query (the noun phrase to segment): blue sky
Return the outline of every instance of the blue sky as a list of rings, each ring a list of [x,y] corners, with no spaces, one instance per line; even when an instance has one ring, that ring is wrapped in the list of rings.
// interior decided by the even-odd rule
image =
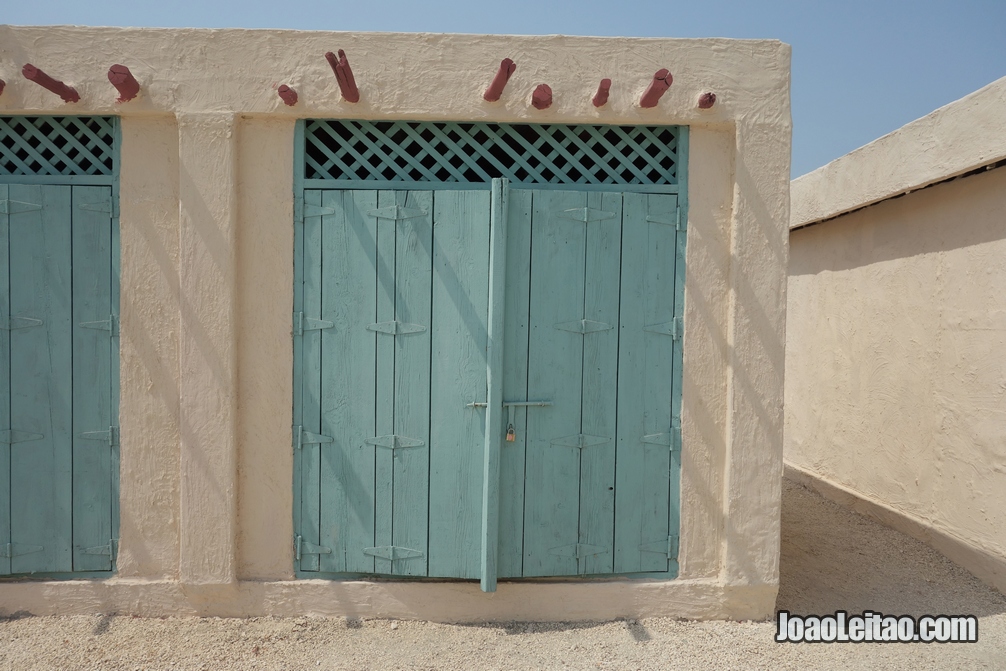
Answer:
[[[18,3],[8,0],[0,13],[0,22],[23,25],[69,24],[130,26],[279,28],[328,30],[401,31],[628,36],[776,38],[793,45],[793,176],[800,175],[1006,75],[1006,0],[702,0],[691,2],[643,0],[597,1],[506,0],[492,3],[467,0],[364,0],[343,3],[312,0],[241,0],[130,0],[124,1],[38,0]]]

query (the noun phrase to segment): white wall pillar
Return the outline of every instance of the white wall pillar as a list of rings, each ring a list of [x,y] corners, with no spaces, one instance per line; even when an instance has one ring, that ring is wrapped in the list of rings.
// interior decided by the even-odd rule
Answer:
[[[237,464],[236,425],[236,254],[235,243],[237,216],[236,177],[237,163],[235,115],[228,113],[180,113],[178,117],[179,141],[180,425],[180,542],[179,575],[184,584],[224,584],[236,581]]]

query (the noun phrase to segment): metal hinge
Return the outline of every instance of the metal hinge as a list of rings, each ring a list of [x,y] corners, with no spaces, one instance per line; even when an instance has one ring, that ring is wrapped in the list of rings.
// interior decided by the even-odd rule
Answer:
[[[309,432],[304,430],[303,426],[293,426],[293,445],[298,449],[302,449],[303,445],[308,444],[328,444],[334,442],[334,438]]]
[[[673,417],[671,421],[670,431],[645,435],[641,437],[640,442],[668,447],[672,453],[681,451],[681,445],[680,418]]]
[[[587,207],[581,208],[573,208],[561,211],[557,214],[558,218],[569,219],[586,223],[605,220],[615,218],[618,213],[605,211]]]
[[[0,319],[0,330],[12,331],[12,330],[35,327],[43,324],[43,320],[28,317],[10,316],[6,320]]]
[[[607,547],[578,543],[553,548],[548,551],[551,555],[575,558],[579,560],[588,557],[607,553],[611,550]]]
[[[305,331],[326,329],[334,327],[334,322],[308,317],[306,317],[304,312],[298,312],[293,314],[293,328],[295,336],[303,336]]]
[[[78,208],[82,210],[109,214],[113,218],[118,217],[118,204],[109,196],[107,202],[101,203],[83,203],[78,205]]]
[[[331,548],[313,544],[304,540],[302,536],[296,534],[294,542],[295,559],[299,562],[304,555],[313,555],[332,554]]]
[[[21,442],[27,442],[37,440],[44,438],[43,434],[34,433],[15,430],[4,430],[0,432],[0,444],[6,444],[10,445]]]
[[[677,231],[682,231],[686,230],[687,224],[687,220],[683,219],[681,215],[681,208],[679,204],[673,213],[664,213],[651,215],[647,215],[645,220],[650,223],[656,223],[674,226]]]
[[[549,444],[558,446],[573,447],[581,449],[589,447],[605,444],[611,441],[611,437],[606,437],[582,434],[577,434],[551,440]]]
[[[43,205],[7,199],[2,199],[0,202],[0,213],[9,215],[41,210],[43,209]]]
[[[402,436],[395,434],[389,434],[365,439],[363,443],[383,448],[391,449],[393,453],[400,449],[419,447],[426,445],[423,440]]]
[[[411,323],[405,323],[396,321],[390,321],[371,324],[366,327],[368,330],[395,336],[416,333],[421,333],[426,331],[427,327],[423,325]]]
[[[643,330],[649,332],[665,335],[670,335],[673,340],[680,340],[683,336],[683,317],[676,317],[668,322],[661,323],[645,326]]]
[[[646,552],[657,553],[666,555],[668,559],[676,559],[679,549],[679,535],[669,535],[668,538],[642,544],[638,547],[641,552]]]
[[[311,204],[304,203],[303,197],[298,197],[295,201],[295,221],[302,224],[307,217],[318,217],[335,214],[336,210],[334,208]]]
[[[424,552],[417,550],[399,546],[380,546],[376,547],[363,548],[362,552],[366,555],[392,561],[393,562],[397,560],[424,557]]]
[[[412,218],[424,217],[427,213],[423,210],[412,208],[407,208],[397,205],[393,205],[367,211],[369,215],[377,218],[393,220],[402,220]]]
[[[0,546],[0,557],[7,558],[11,558],[39,552],[44,550],[43,546],[26,545],[22,544],[7,543]]]
[[[115,337],[119,336],[119,321],[117,315],[110,315],[108,319],[95,321],[85,322],[78,324],[81,328],[97,330],[102,330],[110,332],[111,337]]]
[[[583,335],[590,333],[613,329],[612,325],[602,322],[583,319],[563,323],[555,324],[554,328],[561,330],[577,333]]]
[[[118,427],[110,426],[108,430],[104,431],[98,431],[86,432],[79,434],[79,437],[85,440],[91,440],[107,442],[111,448],[119,445],[119,432]]]
[[[104,545],[84,548],[79,548],[81,553],[87,555],[103,555],[108,556],[110,560],[114,559],[116,547],[118,539],[110,539],[108,543]]]

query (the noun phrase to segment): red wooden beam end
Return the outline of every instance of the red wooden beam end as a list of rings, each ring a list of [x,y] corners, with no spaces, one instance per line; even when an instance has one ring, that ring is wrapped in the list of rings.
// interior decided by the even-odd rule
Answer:
[[[603,78],[600,83],[596,93],[592,100],[593,105],[596,107],[600,107],[606,104],[608,100],[611,83],[611,79]]]
[[[29,63],[24,65],[22,69],[22,73],[25,78],[36,83],[50,91],[60,96],[64,102],[73,103],[80,101],[80,96],[74,88],[69,86],[64,83],[54,79],[36,67]]]
[[[343,98],[348,102],[355,103],[360,100],[360,95],[351,69],[344,51],[340,49],[337,56],[331,52],[326,52],[325,57],[332,68],[337,80]]]
[[[654,74],[653,79],[640,99],[640,106],[644,108],[651,108],[656,106],[664,93],[668,90],[672,83],[673,78],[670,72],[666,69],[660,69]]]
[[[706,92],[701,95],[698,100],[698,107],[701,109],[708,109],[712,108],[715,103],[717,99],[716,95],[711,92]]]
[[[537,86],[532,95],[531,103],[536,109],[543,110],[551,106],[552,102],[552,92],[550,87],[544,83]]]
[[[136,97],[140,89],[140,85],[126,66],[119,64],[115,64],[110,67],[107,75],[110,83],[116,88],[119,93],[118,103],[128,102]]]
[[[497,72],[489,86],[484,93],[484,99],[489,102],[494,102],[498,101],[509,79],[516,69],[516,64],[509,58],[504,58],[501,62],[500,66]]]
[[[279,96],[287,106],[293,106],[297,104],[298,100],[298,93],[287,85],[283,84],[278,87],[277,91]]]

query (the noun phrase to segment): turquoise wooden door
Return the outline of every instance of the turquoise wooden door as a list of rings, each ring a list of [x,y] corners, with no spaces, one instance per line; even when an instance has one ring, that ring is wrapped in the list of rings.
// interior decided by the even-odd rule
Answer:
[[[484,416],[467,405],[486,400],[486,352],[488,299],[489,193],[485,191],[306,191],[303,232],[303,312],[294,316],[304,364],[298,385],[302,412],[294,437],[300,452],[299,568],[304,571],[479,578]]]
[[[505,442],[501,452],[499,576],[503,577],[668,572],[678,525],[678,426],[679,406],[672,391],[679,323],[675,288],[678,246],[676,196],[514,189],[509,197],[504,397],[548,400],[552,405],[514,411],[514,442]]]
[[[113,371],[117,357],[113,267],[112,195],[110,187],[0,185],[0,321],[0,434],[0,574],[111,570],[113,557],[113,468],[117,434],[114,423]]]
[[[491,590],[497,577],[676,572],[680,409],[680,296],[684,242],[675,195],[510,189],[497,183],[492,191],[306,191],[301,235],[302,312],[295,314],[296,355],[303,360],[294,406],[302,410],[294,433],[299,455],[298,561],[302,571],[478,578]],[[486,354],[497,343],[489,316],[502,312],[502,355],[497,362]],[[491,259],[504,259],[499,288],[490,293]],[[485,408],[495,375],[502,379],[502,398]],[[505,230],[493,230],[491,211],[505,212]]]

